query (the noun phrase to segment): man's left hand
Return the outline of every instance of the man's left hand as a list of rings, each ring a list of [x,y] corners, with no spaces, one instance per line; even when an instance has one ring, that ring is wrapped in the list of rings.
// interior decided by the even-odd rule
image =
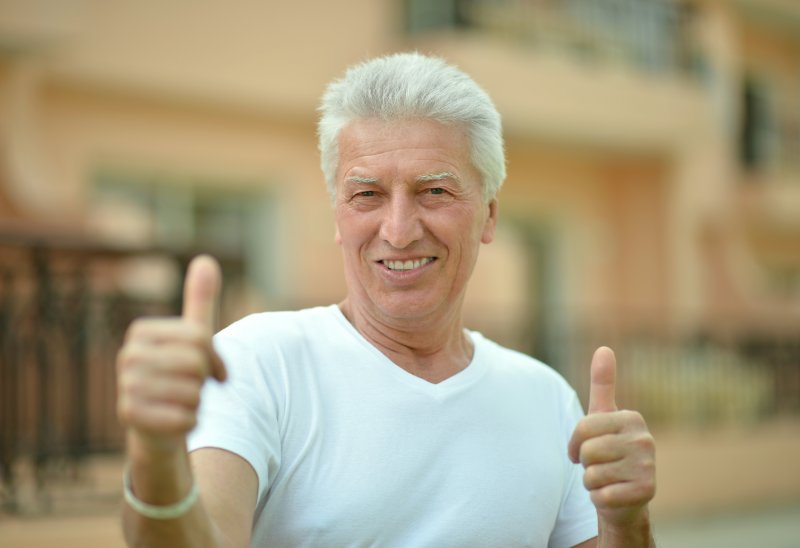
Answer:
[[[615,402],[616,362],[613,350],[602,346],[594,354],[591,366],[591,382],[587,415],[577,425],[570,441],[568,449],[571,461],[584,465],[584,483],[598,512],[601,542],[605,537],[626,542],[625,546],[637,546],[640,537],[645,547],[650,543],[649,521],[647,504],[655,495],[655,443],[642,416],[634,411],[618,410]]]

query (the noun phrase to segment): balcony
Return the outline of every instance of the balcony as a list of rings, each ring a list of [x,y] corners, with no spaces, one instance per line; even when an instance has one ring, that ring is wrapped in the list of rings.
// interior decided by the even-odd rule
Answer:
[[[518,46],[564,54],[578,61],[592,63],[622,63],[646,72],[696,74],[702,67],[692,13],[681,2],[670,0],[644,2],[633,0],[505,0],[406,0],[407,27],[409,34],[416,36],[452,29],[458,32],[490,36],[494,39],[513,43]]]

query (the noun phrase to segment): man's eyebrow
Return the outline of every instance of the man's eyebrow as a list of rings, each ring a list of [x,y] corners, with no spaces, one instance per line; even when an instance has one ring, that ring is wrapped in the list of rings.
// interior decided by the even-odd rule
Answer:
[[[429,173],[420,175],[415,178],[416,182],[421,183],[450,179],[460,183],[460,179],[454,174],[450,172],[437,172],[435,173]],[[352,176],[348,176],[344,181],[360,184],[374,184],[379,182],[379,179],[374,177]]]
[[[460,179],[454,174],[450,172],[440,172],[434,173],[424,174],[416,177],[416,181],[421,183],[426,182],[437,181],[447,179],[451,179],[455,181],[460,183]]]
[[[358,183],[365,184],[374,184],[380,181],[376,178],[372,177],[350,176],[345,179],[347,183],[348,182]]]

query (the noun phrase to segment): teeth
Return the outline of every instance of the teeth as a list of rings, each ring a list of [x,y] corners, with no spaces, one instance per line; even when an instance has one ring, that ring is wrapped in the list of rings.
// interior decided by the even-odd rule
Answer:
[[[391,270],[398,271],[402,271],[415,269],[430,263],[433,259],[429,257],[423,259],[400,261],[386,260],[382,261],[384,265]]]

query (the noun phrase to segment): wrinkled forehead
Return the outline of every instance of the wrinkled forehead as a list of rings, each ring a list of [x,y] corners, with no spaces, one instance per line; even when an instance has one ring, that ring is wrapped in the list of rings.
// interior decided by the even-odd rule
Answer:
[[[469,139],[466,132],[461,126],[446,124],[428,119],[414,119],[390,121],[375,119],[360,119],[352,122],[343,128],[339,135],[338,146],[339,159],[336,179],[340,181],[353,170],[386,168],[392,166],[416,167],[421,170],[417,175],[466,172],[471,168]],[[368,173],[354,173],[358,176],[372,176]]]

